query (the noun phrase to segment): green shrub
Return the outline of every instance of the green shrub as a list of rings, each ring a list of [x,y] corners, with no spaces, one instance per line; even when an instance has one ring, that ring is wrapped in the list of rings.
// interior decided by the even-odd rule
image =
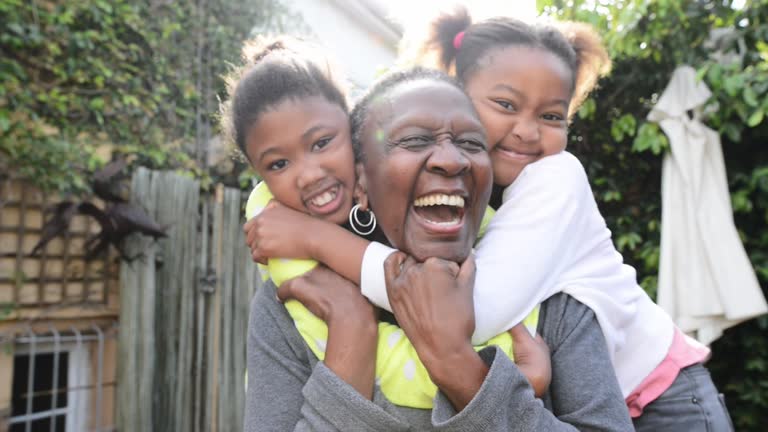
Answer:
[[[146,0],[48,0],[44,1],[0,0],[0,175],[12,175],[24,178],[47,190],[78,194],[88,193],[88,175],[104,161],[97,150],[109,144],[112,151],[127,156],[132,165],[181,169],[206,180],[205,153],[218,110],[218,98],[225,88],[221,77],[239,58],[242,41],[251,35],[254,26],[269,28],[273,21],[281,23],[282,6],[272,0],[210,0],[206,2],[161,2]]]

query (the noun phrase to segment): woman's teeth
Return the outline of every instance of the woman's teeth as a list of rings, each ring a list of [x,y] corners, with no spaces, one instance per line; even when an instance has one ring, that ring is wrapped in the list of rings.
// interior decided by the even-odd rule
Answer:
[[[464,198],[460,196],[456,195],[437,194],[433,194],[418,198],[414,202],[414,207],[423,207],[439,205],[444,205],[457,207],[464,208]]]
[[[426,221],[432,224],[440,226],[452,226],[458,224],[461,220],[461,219],[457,217],[453,217],[455,218],[447,221],[434,221],[427,218],[424,218]]]
[[[416,212],[428,223],[440,226],[453,226],[461,223],[465,202],[463,197],[457,195],[437,194],[433,194],[418,198],[414,202],[414,207],[419,210]]]
[[[336,196],[337,192],[335,188],[334,189],[323,193],[315,197],[310,200],[310,204],[317,207],[321,207],[331,202]]]

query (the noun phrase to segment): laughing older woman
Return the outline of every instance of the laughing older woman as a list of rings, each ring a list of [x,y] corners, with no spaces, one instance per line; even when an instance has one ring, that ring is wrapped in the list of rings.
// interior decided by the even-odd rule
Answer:
[[[352,113],[353,134],[364,157],[364,174],[370,205],[388,242],[405,253],[391,256],[385,267],[389,296],[396,320],[410,340],[429,375],[439,389],[432,410],[396,406],[386,399],[374,381],[377,329],[376,312],[353,283],[322,267],[297,280],[290,293],[329,325],[328,349],[337,352],[332,362],[319,361],[301,338],[270,282],[257,295],[252,304],[248,344],[249,385],[244,430],[408,431],[413,430],[490,431],[633,430],[611,366],[603,337],[591,310],[563,293],[542,303],[538,330],[552,352],[552,382],[543,402],[535,397],[524,376],[501,350],[493,346],[476,353],[469,342],[475,325],[472,298],[475,266],[470,254],[491,189],[492,175],[483,129],[469,99],[449,77],[433,71],[414,69],[389,76],[371,89]],[[442,225],[425,222],[425,215],[413,208],[414,198],[434,193],[462,196],[467,202],[459,224]]]

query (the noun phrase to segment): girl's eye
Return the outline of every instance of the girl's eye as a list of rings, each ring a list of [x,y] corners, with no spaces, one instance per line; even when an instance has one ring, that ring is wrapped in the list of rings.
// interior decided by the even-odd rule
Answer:
[[[543,114],[542,118],[548,121],[563,121],[565,117],[559,114],[557,114],[553,113]]]
[[[332,138],[333,137],[325,137],[313,143],[312,148],[313,151],[320,150],[324,148],[331,142]]]
[[[276,171],[280,170],[284,168],[288,165],[288,160],[284,159],[280,159],[269,164],[268,166],[268,170],[272,171]]]
[[[503,100],[495,100],[494,102],[500,106],[502,108],[509,111],[515,111],[515,108],[513,104],[507,101]]]

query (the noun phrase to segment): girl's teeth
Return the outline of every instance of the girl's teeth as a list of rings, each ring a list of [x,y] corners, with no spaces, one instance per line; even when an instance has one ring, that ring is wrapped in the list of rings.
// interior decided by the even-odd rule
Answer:
[[[312,199],[311,202],[314,206],[321,207],[329,203],[334,199],[336,195],[336,191],[328,191]]]

